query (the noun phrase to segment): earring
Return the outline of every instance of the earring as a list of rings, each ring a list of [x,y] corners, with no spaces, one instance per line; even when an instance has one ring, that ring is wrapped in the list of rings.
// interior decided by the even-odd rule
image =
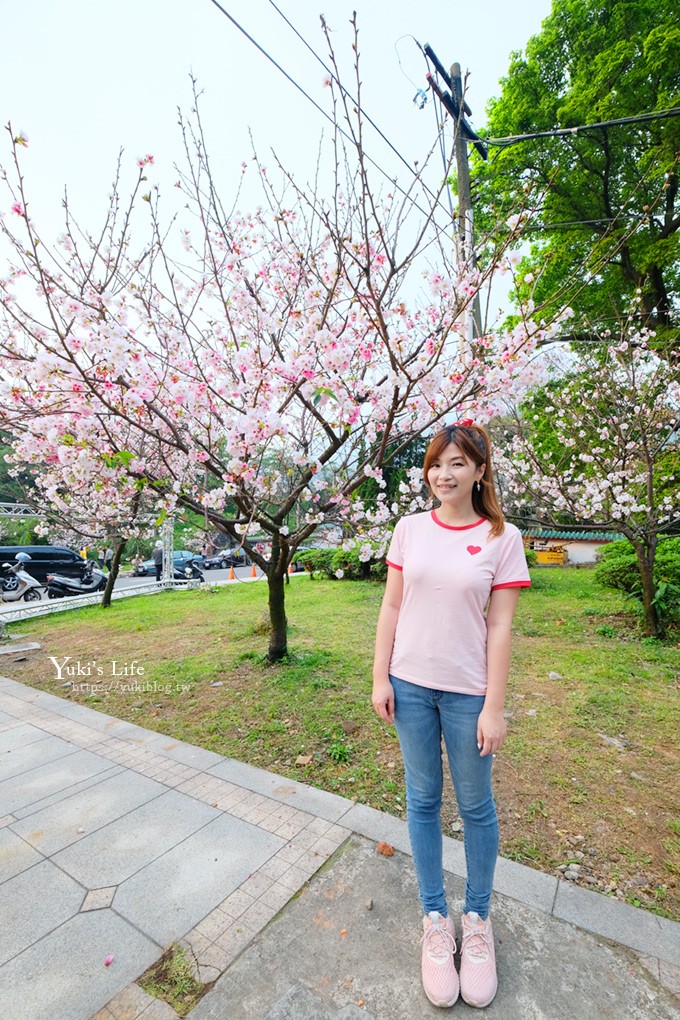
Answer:
[[[478,494],[481,490],[481,484],[480,480],[477,480],[475,484],[476,484],[476,487]]]

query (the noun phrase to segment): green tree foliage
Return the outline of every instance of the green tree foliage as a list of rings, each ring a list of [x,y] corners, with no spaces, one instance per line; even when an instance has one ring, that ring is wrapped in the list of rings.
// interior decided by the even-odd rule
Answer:
[[[10,435],[0,429],[0,502],[13,503],[23,501],[33,488],[33,480],[31,475],[27,470],[15,471],[10,475],[10,467],[5,458],[12,453],[13,447]]]
[[[507,229],[506,220],[516,207],[518,193],[525,187],[527,210],[535,209],[524,234],[523,259],[517,273],[517,290],[551,312],[566,303],[575,308],[574,337],[589,336],[590,325],[602,329],[627,316],[634,296],[641,324],[657,331],[657,344],[664,340],[670,348],[678,332],[678,299],[680,295],[680,208],[677,167],[680,144],[680,117],[577,132],[564,138],[542,138],[493,149],[489,164],[477,160],[472,169],[476,224],[488,234]],[[669,109],[680,104],[680,29],[674,0],[553,0],[552,12],[524,52],[514,53],[500,95],[488,107],[488,136],[496,138],[568,128]]]

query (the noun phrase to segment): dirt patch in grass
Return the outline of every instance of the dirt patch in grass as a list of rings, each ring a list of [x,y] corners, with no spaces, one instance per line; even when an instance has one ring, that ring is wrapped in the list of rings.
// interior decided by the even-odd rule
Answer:
[[[382,592],[379,585],[297,579],[288,588],[291,660],[273,667],[265,662],[266,639],[259,626],[267,594],[263,586],[170,594],[119,602],[106,613],[94,608],[21,625],[20,630],[43,642],[43,650],[21,663],[4,660],[1,668],[16,679],[116,716],[396,814],[405,815],[403,770],[395,730],[382,725],[369,707],[373,635]],[[501,854],[549,873],[567,873],[572,881],[680,920],[680,647],[640,641],[625,603],[615,594],[596,588],[588,570],[534,571],[535,587],[522,595],[516,621],[512,675],[508,697],[509,737],[494,766],[494,781],[501,826]],[[443,814],[446,833],[459,837],[462,828],[451,793],[446,794]],[[91,676],[70,675],[76,663],[91,670]],[[70,658],[59,674],[50,658]]]

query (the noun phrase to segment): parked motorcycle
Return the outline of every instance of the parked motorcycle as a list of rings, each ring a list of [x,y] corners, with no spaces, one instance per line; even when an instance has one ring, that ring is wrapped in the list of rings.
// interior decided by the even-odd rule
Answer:
[[[198,579],[201,583],[205,580],[204,575],[192,559],[189,559],[183,568],[175,568],[173,575],[175,580],[185,580]]]
[[[63,575],[53,574],[47,574],[47,596],[52,599],[93,593],[103,590],[107,582],[107,577],[105,573],[94,565],[93,561],[83,561],[83,566],[79,577],[71,577]]]
[[[16,562],[12,564],[8,562],[2,564],[2,568],[6,571],[7,576],[2,579],[2,601],[8,602],[21,600],[32,601],[40,600],[42,596],[40,583],[27,572],[25,565],[31,558],[29,554],[19,553],[15,558]]]

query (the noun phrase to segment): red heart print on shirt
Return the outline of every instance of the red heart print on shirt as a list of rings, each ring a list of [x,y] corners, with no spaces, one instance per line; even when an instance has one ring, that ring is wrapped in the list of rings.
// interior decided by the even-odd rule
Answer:
[[[468,547],[467,545],[467,550],[470,555],[475,555],[483,550],[478,546],[469,545]]]

